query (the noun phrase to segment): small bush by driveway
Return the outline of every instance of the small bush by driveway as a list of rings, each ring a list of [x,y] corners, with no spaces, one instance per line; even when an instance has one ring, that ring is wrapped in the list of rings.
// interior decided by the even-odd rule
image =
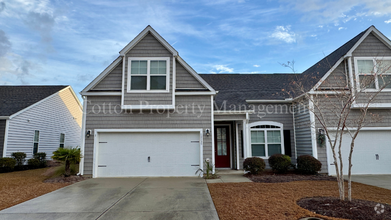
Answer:
[[[44,183],[43,181],[49,177],[42,175],[50,168],[46,168],[42,169],[39,169],[6,173],[0,173],[0,210],[7,208],[42,195],[58,189],[63,187],[69,185],[69,183]]]

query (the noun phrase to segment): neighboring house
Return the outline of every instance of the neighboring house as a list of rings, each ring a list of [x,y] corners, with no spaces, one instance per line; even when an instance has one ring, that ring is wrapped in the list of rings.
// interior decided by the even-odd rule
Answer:
[[[316,135],[320,127],[311,112],[299,110],[307,108],[296,103],[297,99],[303,99],[303,95],[291,91],[292,81],[299,79],[306,79],[304,89],[307,94],[327,93],[327,89],[338,86],[340,82],[354,82],[361,79],[357,70],[357,60],[372,60],[375,56],[384,59],[391,59],[391,42],[373,26],[364,31],[301,74],[198,74],[179,56],[177,51],[160,36],[152,27],[148,26],[120,52],[120,56],[115,60],[95,79],[82,92],[86,113],[83,117],[83,126],[82,149],[84,156],[80,165],[81,174],[97,177],[138,176],[194,176],[198,168],[204,169],[204,160],[209,158],[216,168],[241,169],[243,160],[248,157],[257,156],[267,160],[272,154],[279,153],[290,155],[295,163],[297,156],[308,154],[318,158],[323,164],[322,172],[333,174],[331,156],[325,147],[317,146]],[[353,173],[378,173],[391,174],[390,154],[391,120],[391,93],[387,88],[380,95],[374,111],[384,116],[384,121],[364,128],[356,144],[355,156],[357,169],[353,169]],[[340,74],[340,70],[349,72],[349,79]],[[380,155],[380,160],[374,160],[374,154]]]
[[[48,160],[52,156],[52,152],[61,147],[73,147],[80,146],[81,142],[82,106],[73,90],[70,86],[0,86],[0,157],[10,157],[13,152],[25,152],[28,158],[32,158],[34,152],[45,152]]]

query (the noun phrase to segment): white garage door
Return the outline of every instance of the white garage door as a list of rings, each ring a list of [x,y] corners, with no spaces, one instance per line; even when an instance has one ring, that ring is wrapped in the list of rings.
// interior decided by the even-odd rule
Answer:
[[[200,164],[200,132],[186,133],[181,132],[169,133],[165,132],[159,133],[136,133],[130,132],[128,133],[98,133],[99,144],[97,150],[96,173],[96,177],[116,177],[139,176],[194,176]]]
[[[360,132],[355,141],[355,145],[352,158],[352,174],[391,174],[391,131],[360,131]],[[342,156],[344,159],[343,163],[344,169],[344,175],[348,175],[348,158],[350,149],[350,145],[351,139],[349,135],[345,134],[343,138],[342,149]],[[334,163],[333,162],[332,152],[330,146],[328,146],[328,164],[329,174],[332,175],[336,174],[334,165],[330,165]]]

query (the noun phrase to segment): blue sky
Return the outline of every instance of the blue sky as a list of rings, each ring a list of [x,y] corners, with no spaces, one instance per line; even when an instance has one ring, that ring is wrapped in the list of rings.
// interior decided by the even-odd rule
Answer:
[[[303,71],[371,25],[375,25],[382,33],[391,39],[391,2],[387,0],[339,0],[335,1],[303,0],[262,1],[236,0],[166,1],[162,0],[118,1],[103,0],[85,1],[68,1],[0,0],[0,85],[19,85],[23,84],[40,85],[70,85],[78,93],[113,61],[123,47],[149,24],[163,36],[198,73],[275,73],[292,72],[278,64],[294,60],[297,73]]]

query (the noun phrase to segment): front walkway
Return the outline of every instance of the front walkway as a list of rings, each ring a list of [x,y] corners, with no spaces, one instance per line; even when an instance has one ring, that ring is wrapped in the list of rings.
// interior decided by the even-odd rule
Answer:
[[[253,182],[247,178],[247,177],[242,176],[244,175],[244,171],[242,170],[216,170],[217,175],[221,177],[218,179],[207,179],[206,182],[209,183],[230,183],[249,182]]]
[[[363,184],[375,186],[391,190],[391,175],[352,175],[351,179],[352,179],[353,182],[363,183]],[[345,180],[347,180],[347,176],[344,176]]]

